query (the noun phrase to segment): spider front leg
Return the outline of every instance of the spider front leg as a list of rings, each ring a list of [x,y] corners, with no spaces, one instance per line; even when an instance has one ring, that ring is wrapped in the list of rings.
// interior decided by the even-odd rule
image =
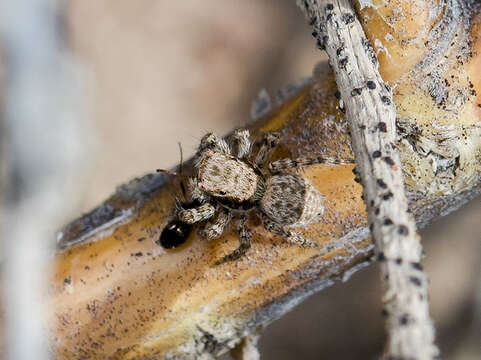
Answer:
[[[177,219],[184,222],[188,224],[192,224],[209,219],[215,214],[216,208],[212,204],[208,203],[204,203],[195,207],[187,209],[182,208],[176,209],[176,213]]]
[[[296,159],[292,159],[288,158],[275,161],[269,164],[269,171],[273,174],[285,173],[287,169],[296,169],[316,164],[336,165],[341,164],[350,164],[354,163],[354,159],[340,160],[333,157],[320,155],[319,156],[307,157],[300,157]]]
[[[212,221],[207,222],[199,231],[199,234],[204,238],[208,240],[214,240],[220,237],[226,230],[232,219],[232,215],[230,211],[226,209],[221,209],[218,214],[216,218]]]
[[[259,150],[253,163],[258,167],[263,169],[267,163],[274,148],[279,144],[280,138],[279,133],[270,132],[265,134],[264,134],[260,141],[261,141],[261,145]]]
[[[236,158],[243,159],[248,156],[251,152],[251,147],[252,145],[250,139],[250,134],[248,130],[241,130],[239,129],[234,132],[231,138],[231,153],[235,154]],[[237,145],[237,149],[233,149],[233,145]]]
[[[198,180],[194,177],[195,178],[190,178],[188,183],[188,187],[191,200],[196,201],[200,204],[201,203],[203,203],[207,201],[209,197],[198,187]]]
[[[309,240],[297,233],[293,232],[279,224],[273,221],[265,215],[261,213],[261,218],[264,228],[268,231],[283,238],[288,242],[294,244],[304,247],[313,247],[318,248],[319,246],[316,241]]]
[[[209,149],[218,152],[226,154],[230,154],[230,149],[226,141],[212,133],[208,133],[202,138],[199,146],[198,153],[199,154]]]
[[[246,254],[247,250],[251,247],[252,237],[252,233],[248,225],[248,218],[247,214],[242,214],[235,220],[237,233],[238,233],[240,243],[239,247],[230,254],[227,255],[223,258],[215,263],[215,265],[219,265],[223,263],[239,259]]]

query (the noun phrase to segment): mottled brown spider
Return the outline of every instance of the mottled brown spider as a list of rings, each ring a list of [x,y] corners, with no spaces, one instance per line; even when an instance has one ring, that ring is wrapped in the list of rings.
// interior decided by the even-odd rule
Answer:
[[[208,240],[218,239],[233,221],[240,240],[240,245],[236,250],[222,259],[217,264],[237,259],[244,255],[251,245],[252,234],[248,224],[248,214],[253,211],[259,216],[265,229],[291,243],[306,247],[316,247],[317,243],[309,240],[292,230],[319,221],[324,211],[323,196],[303,175],[285,172],[290,168],[297,168],[317,163],[337,164],[338,161],[325,157],[286,159],[268,162],[272,151],[279,141],[279,136],[274,133],[268,133],[261,137],[259,151],[253,156],[249,130],[236,130],[229,139],[229,143],[210,132],[202,138],[195,158],[195,175],[189,179],[188,185],[191,201],[197,205],[193,207],[185,207],[178,201],[174,211],[175,220],[187,224],[201,223],[199,229],[200,235]]]

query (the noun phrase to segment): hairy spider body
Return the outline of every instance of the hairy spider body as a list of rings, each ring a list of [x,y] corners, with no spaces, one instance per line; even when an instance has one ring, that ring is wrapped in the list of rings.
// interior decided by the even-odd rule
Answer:
[[[283,174],[270,177],[267,182],[266,186],[266,190],[260,204],[260,209],[268,218],[277,223],[282,224],[286,227],[293,227],[311,224],[319,221],[324,209],[323,202],[324,198],[316,188],[307,180],[301,176],[296,174]]]
[[[236,203],[250,202],[254,206],[255,201],[259,199],[262,195],[264,181],[260,174],[256,174],[255,169],[247,163],[230,155],[218,153],[208,149],[202,156],[202,158],[197,167],[198,173],[197,179],[199,188],[206,193],[220,200],[225,199],[229,202]]]
[[[175,220],[185,224],[201,223],[199,230],[200,235],[208,240],[216,239],[224,233],[232,222],[239,236],[240,244],[236,250],[222,259],[217,264],[239,258],[249,249],[252,239],[252,234],[248,224],[248,214],[253,211],[260,217],[266,230],[283,238],[289,242],[303,246],[314,246],[318,245],[292,230],[298,227],[305,226],[320,221],[324,208],[324,197],[310,182],[301,175],[287,172],[289,168],[296,168],[317,163],[339,163],[327,157],[291,159],[284,159],[269,163],[269,156],[280,139],[275,133],[267,133],[262,137],[257,155],[253,156],[249,132],[245,130],[237,130],[232,136],[229,143],[210,133],[202,138],[196,157],[194,177],[190,179],[189,186],[191,202],[195,202],[196,206],[185,206],[181,203],[177,204],[174,212]]]

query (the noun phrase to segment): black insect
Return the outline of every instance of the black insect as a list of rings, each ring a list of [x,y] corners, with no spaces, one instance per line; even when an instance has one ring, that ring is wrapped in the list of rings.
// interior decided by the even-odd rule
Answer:
[[[160,246],[167,249],[172,249],[180,246],[186,242],[190,234],[194,224],[189,224],[177,218],[169,221],[162,231],[158,239],[155,243]],[[199,206],[200,204],[197,200],[180,202],[177,198],[175,208],[178,209],[191,209]],[[179,173],[177,173],[161,169],[157,169],[157,172],[166,173],[170,175],[178,176],[182,178],[183,171],[183,157],[182,148],[179,142],[180,158],[180,166]],[[181,179],[180,184],[184,200],[186,197],[186,190],[183,182]]]
[[[193,224],[189,224],[181,220],[177,219],[173,219],[163,229],[159,238],[155,243],[167,249],[170,249],[178,247],[186,242],[192,230]],[[177,209],[181,209],[185,210],[194,208],[199,207],[200,203],[198,200],[188,201],[183,202],[177,201],[175,206]],[[184,187],[181,183],[181,187],[184,192]]]
[[[175,248],[183,244],[187,239],[190,234],[192,227],[192,225],[179,220],[174,219],[169,222],[162,231],[160,237],[155,243],[167,249]]]
[[[161,246],[166,249],[172,249],[177,247],[181,245],[186,241],[190,234],[192,227],[191,225],[179,220],[171,220],[165,227],[160,235],[159,239],[155,243]]]

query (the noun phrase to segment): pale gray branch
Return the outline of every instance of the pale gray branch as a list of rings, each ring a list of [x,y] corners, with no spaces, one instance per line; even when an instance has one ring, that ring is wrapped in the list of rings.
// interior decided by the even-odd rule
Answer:
[[[346,107],[357,165],[364,187],[364,195],[368,210],[368,218],[371,230],[375,240],[378,257],[381,262],[381,275],[384,286],[384,293],[382,299],[385,305],[386,322],[388,333],[388,343],[386,349],[386,358],[432,359],[440,353],[434,342],[434,328],[429,315],[429,306],[427,298],[427,278],[420,265],[422,249],[413,217],[408,214],[407,199],[405,194],[400,159],[395,146],[396,136],[396,128],[395,124],[396,112],[391,89],[383,80],[379,73],[376,57],[349,0],[325,1],[307,0],[298,2],[312,23],[320,46],[325,49],[328,54],[342,98]]]
[[[0,35],[2,39],[2,53],[5,57],[3,80],[4,90],[3,99],[2,158],[2,237],[2,281],[3,313],[5,317],[2,358],[20,360],[36,359],[42,360],[49,359],[47,299],[55,230],[64,221],[80,198],[86,157],[85,133],[82,101],[79,96],[74,68],[61,48],[61,40],[57,31],[58,2],[46,0],[20,1],[4,2],[0,6]]]

